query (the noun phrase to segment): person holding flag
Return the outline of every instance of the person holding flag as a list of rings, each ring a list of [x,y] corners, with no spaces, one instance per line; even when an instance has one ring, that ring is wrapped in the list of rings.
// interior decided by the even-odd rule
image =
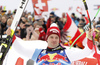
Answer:
[[[48,44],[46,48],[44,49],[36,49],[36,47],[35,47],[33,52],[31,52],[31,53],[33,54],[27,54],[27,56],[32,56],[32,58],[28,58],[30,57],[27,58],[34,60],[32,61],[36,62],[37,65],[50,65],[48,64],[54,65],[52,64],[61,65],[71,65],[71,62],[77,60],[81,59],[89,55],[93,49],[93,44],[91,36],[93,36],[91,34],[91,30],[89,30],[88,37],[85,47],[83,50],[78,50],[78,49],[73,51],[72,49],[69,49],[69,47],[62,46],[60,43],[60,39],[61,35],[60,37],[60,31],[58,27],[55,23],[52,23],[50,27],[51,28],[48,28],[46,35],[46,41]],[[11,34],[11,30],[12,29],[8,28],[7,33],[7,35],[10,35]],[[20,51],[24,54],[29,53],[30,53],[30,52],[31,51],[24,51],[18,50]],[[37,44],[35,43],[34,43],[32,44]]]

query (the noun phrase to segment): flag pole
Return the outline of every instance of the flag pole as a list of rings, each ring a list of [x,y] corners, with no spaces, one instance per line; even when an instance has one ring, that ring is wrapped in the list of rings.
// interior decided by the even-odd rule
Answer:
[[[99,8],[95,16],[92,21],[93,22],[97,16],[100,10],[100,8]]]
[[[91,25],[91,20],[89,15],[88,8],[86,1],[87,0],[83,0],[83,1],[85,8],[85,9],[87,13],[90,25],[90,30],[92,28]],[[98,64],[99,65],[100,65],[99,61],[99,57],[98,56],[96,47],[94,39],[94,35],[93,34],[92,39],[94,48],[97,56]],[[98,12],[97,11],[97,13],[98,13]]]

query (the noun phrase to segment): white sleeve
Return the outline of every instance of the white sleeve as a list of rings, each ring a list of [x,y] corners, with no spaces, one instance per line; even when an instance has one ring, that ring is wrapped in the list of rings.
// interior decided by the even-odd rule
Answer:
[[[40,40],[34,41],[25,41],[18,39],[16,39],[13,44],[12,46],[12,50],[13,49],[18,53],[23,56],[29,58],[31,58],[36,48],[37,49],[45,49],[47,47],[47,43],[44,41],[38,41]]]
[[[33,55],[33,54],[35,51],[35,49],[45,49],[47,47],[47,43],[44,41],[38,41],[40,40],[36,41],[24,41],[21,39],[16,37],[16,38],[13,43],[11,48],[8,52],[3,63],[3,65],[15,65],[16,62],[19,57],[23,58],[24,60],[24,65],[26,60],[27,62],[27,59],[31,59]],[[14,62],[11,62],[12,61]]]
[[[84,49],[76,49],[72,50],[74,49],[69,49],[69,48],[65,50],[68,57],[71,62],[74,61],[81,59],[85,57],[89,56],[92,51],[92,50],[88,48],[87,43]]]

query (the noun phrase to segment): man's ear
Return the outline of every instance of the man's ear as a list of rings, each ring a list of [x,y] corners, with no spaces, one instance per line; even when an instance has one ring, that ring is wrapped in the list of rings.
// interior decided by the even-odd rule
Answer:
[[[47,41],[48,43],[48,40]]]
[[[48,39],[45,41],[48,42]]]

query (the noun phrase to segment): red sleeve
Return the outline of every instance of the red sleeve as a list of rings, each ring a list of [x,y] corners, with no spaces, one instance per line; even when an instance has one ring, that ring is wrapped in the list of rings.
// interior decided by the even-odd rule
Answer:
[[[45,33],[43,29],[41,28],[39,28],[39,33],[40,31],[39,38],[37,39],[41,40],[45,40]]]
[[[44,32],[40,33],[40,34],[38,39],[41,40],[45,40],[45,32]]]
[[[87,44],[90,49],[93,49],[93,41],[88,39],[87,40]]]
[[[47,30],[49,28],[51,23],[51,19],[49,18],[47,21],[46,28],[47,26]]]

